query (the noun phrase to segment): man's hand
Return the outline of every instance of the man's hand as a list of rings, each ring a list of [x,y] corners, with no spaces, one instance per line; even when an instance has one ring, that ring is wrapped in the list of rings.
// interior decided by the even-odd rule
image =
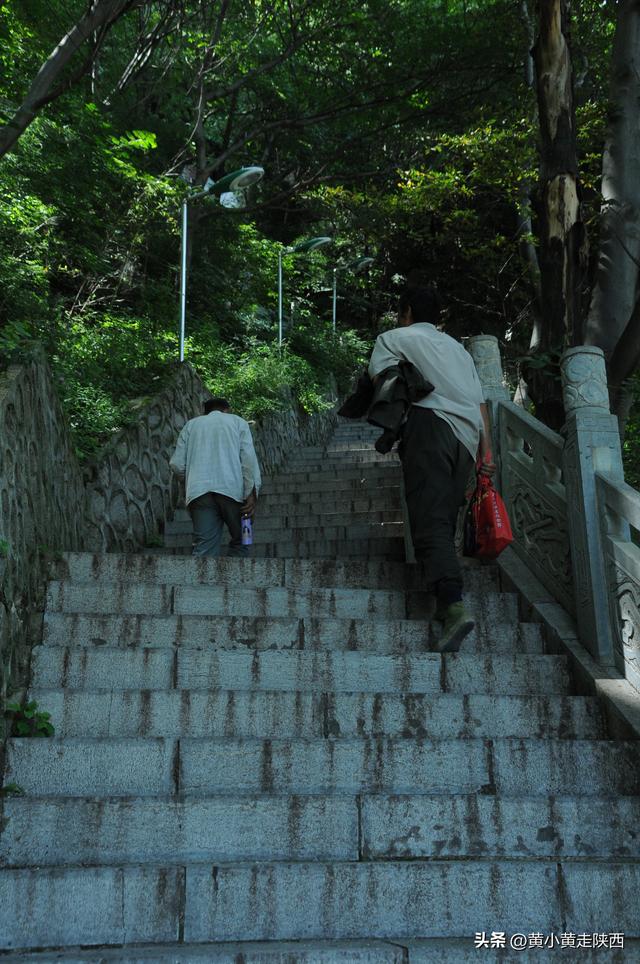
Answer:
[[[241,507],[241,514],[244,516],[248,516],[253,517],[257,503],[257,496],[254,488]]]
[[[476,474],[490,478],[496,473],[496,466],[493,461],[493,457],[491,452],[488,448],[485,452],[480,454],[476,462]]]
[[[494,463],[490,445],[491,441],[491,430],[486,402],[480,405],[480,412],[482,421],[482,425],[478,455],[476,462],[476,472],[478,475],[490,478],[495,474],[496,468]]]

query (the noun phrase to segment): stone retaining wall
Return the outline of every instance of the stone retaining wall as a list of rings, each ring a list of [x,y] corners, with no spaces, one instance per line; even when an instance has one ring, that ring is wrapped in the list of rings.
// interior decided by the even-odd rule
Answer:
[[[141,404],[134,422],[120,431],[84,470],[78,463],[45,356],[39,352],[30,364],[12,367],[0,379],[0,697],[27,679],[30,646],[38,639],[48,561],[57,553],[70,550],[133,552],[156,543],[164,522],[183,501],[182,487],[168,469],[179,431],[187,419],[201,413],[203,400],[211,395],[189,364],[176,365],[167,385],[157,396]],[[263,473],[268,474],[280,467],[293,447],[323,444],[336,421],[335,391],[330,409],[309,417],[299,409],[286,389],[287,409],[251,426]]]
[[[82,474],[57,397],[49,368],[42,354],[36,354],[33,361],[23,366],[14,366],[0,376],[0,541],[0,695],[4,698],[11,679],[24,679],[28,668],[29,642],[34,633],[31,617],[43,608],[46,562],[50,554],[61,549],[79,549],[84,543],[84,486]]]
[[[202,411],[202,401],[211,395],[189,364],[176,365],[168,385],[159,394],[140,406],[135,420],[116,435],[85,470],[87,485],[87,532],[85,548],[98,552],[112,551],[132,552],[151,544],[157,538],[162,522],[171,515],[182,497],[168,465],[178,434],[187,420]]]

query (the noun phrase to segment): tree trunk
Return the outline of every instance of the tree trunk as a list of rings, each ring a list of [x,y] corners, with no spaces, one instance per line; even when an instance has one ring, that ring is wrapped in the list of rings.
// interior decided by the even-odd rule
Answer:
[[[633,386],[630,381],[625,381],[618,389],[615,395],[611,397],[611,405],[613,414],[617,417],[620,440],[621,447],[624,443],[627,425],[630,417],[632,408],[635,400],[634,395]]]
[[[67,89],[70,84],[60,85],[60,79],[65,69],[78,50],[93,33],[104,27],[108,28],[129,8],[134,4],[136,0],[94,0],[89,10],[58,43],[37,74],[24,100],[10,121],[0,129],[0,158],[9,152],[34,119],[41,107],[53,100]],[[94,57],[95,50],[82,66],[81,71],[72,78],[74,82],[91,67]]]
[[[534,321],[530,341],[530,350],[536,349],[540,341],[541,315],[541,279],[538,253],[532,239],[533,231],[531,212],[532,183],[523,181],[519,188],[518,211],[519,225],[518,232],[520,239],[519,246],[521,256],[529,268],[529,281],[532,291],[532,312]],[[533,58],[533,48],[535,40],[534,24],[531,17],[527,0],[521,0],[521,18],[526,31],[527,47],[525,62],[525,80],[530,90],[534,91],[536,86],[535,77],[535,66]],[[532,107],[533,121],[537,122],[537,111]]]
[[[609,355],[621,337],[633,313],[638,285],[638,265],[640,257],[640,2],[636,0],[619,0],[612,63],[608,132],[603,157],[601,232],[598,263],[587,323],[585,343],[599,346]],[[637,354],[630,360],[636,366]],[[621,377],[631,373],[632,368]]]
[[[539,347],[540,354],[560,353],[564,348],[581,344],[583,332],[581,296],[586,258],[586,234],[580,211],[574,103],[567,0],[539,0],[539,34],[534,48],[541,142],[540,178],[537,201],[540,247],[541,294],[543,323]],[[559,428],[565,419],[557,372],[543,369],[529,369],[527,379],[536,406],[536,413],[552,427]]]

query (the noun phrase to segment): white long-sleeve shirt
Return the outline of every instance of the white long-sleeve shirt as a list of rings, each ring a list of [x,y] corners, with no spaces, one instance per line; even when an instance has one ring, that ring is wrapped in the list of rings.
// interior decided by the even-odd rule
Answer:
[[[475,459],[482,427],[482,418],[479,406],[484,402],[484,394],[472,357],[459,342],[429,323],[414,323],[408,326],[397,328],[378,335],[369,365],[369,373],[372,378],[401,361],[407,361],[413,364],[423,377],[434,385],[434,391],[414,404],[421,407],[433,409],[436,414],[449,424],[455,435]]]
[[[245,420],[235,415],[218,411],[189,420],[181,430],[170,464],[171,469],[179,476],[186,476],[186,505],[207,492],[215,492],[229,497],[238,502],[244,502],[254,488],[258,494],[261,484],[261,476],[249,425]]]

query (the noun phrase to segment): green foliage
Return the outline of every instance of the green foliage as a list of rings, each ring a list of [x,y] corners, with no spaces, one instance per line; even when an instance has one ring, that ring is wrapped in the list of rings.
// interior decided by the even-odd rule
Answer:
[[[187,188],[178,175],[192,165],[201,182],[247,163],[263,163],[268,173],[259,189],[248,194],[249,211],[224,211],[213,196],[191,201],[186,357],[202,371],[211,389],[229,396],[238,412],[254,419],[278,409],[288,389],[308,411],[320,409],[330,374],[345,388],[379,330],[394,325],[398,287],[417,272],[438,284],[447,305],[446,325],[453,335],[495,332],[517,357],[528,349],[533,291],[522,254],[522,221],[536,177],[535,104],[519,69],[529,47],[519,5],[503,0],[449,0],[447,4],[402,0],[328,0],[244,4],[216,24],[219,7],[187,1],[183,4],[147,4],[143,11],[128,11],[107,34],[93,76],[72,80],[82,52],[61,78],[64,94],[43,107],[12,153],[0,160],[0,366],[27,356],[36,340],[46,345],[82,458],[87,459],[130,418],[136,399],[157,392],[177,355],[180,209]],[[82,8],[55,0],[8,1],[0,9],[0,124],[10,118],[40,66]],[[610,5],[587,0],[574,11],[578,109],[588,218],[595,224],[612,20]],[[277,348],[277,262],[282,246],[322,232],[335,238],[332,246],[314,254],[284,257],[285,348]],[[364,254],[376,256],[374,267],[360,274],[339,272],[337,339],[331,331],[331,269]],[[153,37],[157,26],[159,43],[137,50],[138,36]]]
[[[261,344],[255,340],[252,346],[239,352],[222,343],[202,349],[194,346],[192,356],[199,371],[203,373],[208,387],[213,394],[226,397],[230,402],[234,412],[248,419],[257,419],[284,408],[290,398],[297,398],[307,411],[312,412],[322,408],[322,394],[324,386],[309,363],[283,346],[282,351],[274,344]]]
[[[0,559],[8,557],[10,549],[10,545],[8,541],[4,538],[0,538]]]
[[[1,787],[0,788],[0,796],[13,796],[11,795],[21,796],[25,794],[24,789],[15,782],[11,782]]]
[[[38,704],[35,700],[22,705],[18,703],[7,703],[5,713],[11,719],[12,727],[12,735],[19,737],[52,737],[56,731],[50,721],[51,714],[38,710]]]
[[[546,352],[541,352],[525,355],[517,359],[517,360],[523,371],[529,371],[538,372],[556,381],[561,382],[561,370],[560,363],[563,352],[563,348],[559,348]]]
[[[629,387],[632,393],[633,399],[626,426],[622,449],[625,481],[636,489],[640,489],[640,376],[637,374],[632,377]]]

